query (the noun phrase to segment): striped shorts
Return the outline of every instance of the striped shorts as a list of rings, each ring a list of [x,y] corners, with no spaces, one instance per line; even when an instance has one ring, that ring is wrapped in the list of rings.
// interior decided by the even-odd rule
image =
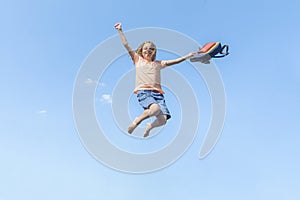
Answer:
[[[151,104],[156,103],[160,106],[161,113],[159,114],[163,115],[166,115],[168,120],[171,116],[170,113],[165,102],[164,95],[154,90],[139,90],[137,94],[137,98],[139,103],[144,109],[148,109]]]

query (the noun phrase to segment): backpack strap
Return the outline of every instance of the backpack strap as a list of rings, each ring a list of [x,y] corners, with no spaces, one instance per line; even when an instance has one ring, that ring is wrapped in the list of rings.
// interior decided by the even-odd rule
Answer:
[[[229,46],[227,45],[223,45],[220,52],[219,53],[223,55],[216,55],[212,57],[214,58],[221,58],[227,56],[229,53]],[[225,49],[225,52],[222,51]]]

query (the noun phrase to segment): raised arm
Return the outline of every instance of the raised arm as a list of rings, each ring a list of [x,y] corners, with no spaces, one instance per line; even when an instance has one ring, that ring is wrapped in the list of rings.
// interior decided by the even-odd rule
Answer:
[[[118,32],[120,36],[122,42],[124,46],[128,52],[134,62],[135,62],[137,56],[134,50],[130,47],[126,38],[122,30],[122,25],[119,21],[119,23],[116,23],[114,26],[115,28]]]
[[[169,60],[165,61],[166,66],[170,66],[176,64],[177,64],[184,61],[185,60],[193,56],[194,56],[195,53],[194,52],[190,52],[190,53],[186,55],[179,58],[173,60]]]

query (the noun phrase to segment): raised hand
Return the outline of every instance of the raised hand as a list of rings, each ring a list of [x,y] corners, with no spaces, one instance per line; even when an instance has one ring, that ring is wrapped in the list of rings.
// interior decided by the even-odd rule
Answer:
[[[120,30],[122,30],[122,26],[121,22],[119,22],[114,25],[115,29]]]

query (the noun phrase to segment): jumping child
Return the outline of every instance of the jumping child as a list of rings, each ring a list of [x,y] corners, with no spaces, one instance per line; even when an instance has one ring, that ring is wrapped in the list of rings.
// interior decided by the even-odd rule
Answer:
[[[124,34],[122,30],[122,24],[117,22],[114,26],[117,30],[124,46],[128,52],[135,66],[136,72],[136,77],[134,93],[137,94],[137,98],[140,104],[144,110],[142,114],[134,119],[134,121],[129,125],[128,129],[128,133],[131,134],[138,125],[144,120],[155,115],[156,119],[151,123],[146,123],[146,129],[144,133],[144,137],[149,136],[150,130],[156,127],[158,127],[166,124],[167,120],[172,117],[171,116],[164,99],[164,93],[161,87],[161,77],[160,70],[168,66],[174,65],[179,63],[193,56],[196,53],[192,52],[179,58],[171,60],[155,60],[157,51],[154,43],[150,41],[146,41],[141,44],[135,52],[131,47],[130,47]]]

